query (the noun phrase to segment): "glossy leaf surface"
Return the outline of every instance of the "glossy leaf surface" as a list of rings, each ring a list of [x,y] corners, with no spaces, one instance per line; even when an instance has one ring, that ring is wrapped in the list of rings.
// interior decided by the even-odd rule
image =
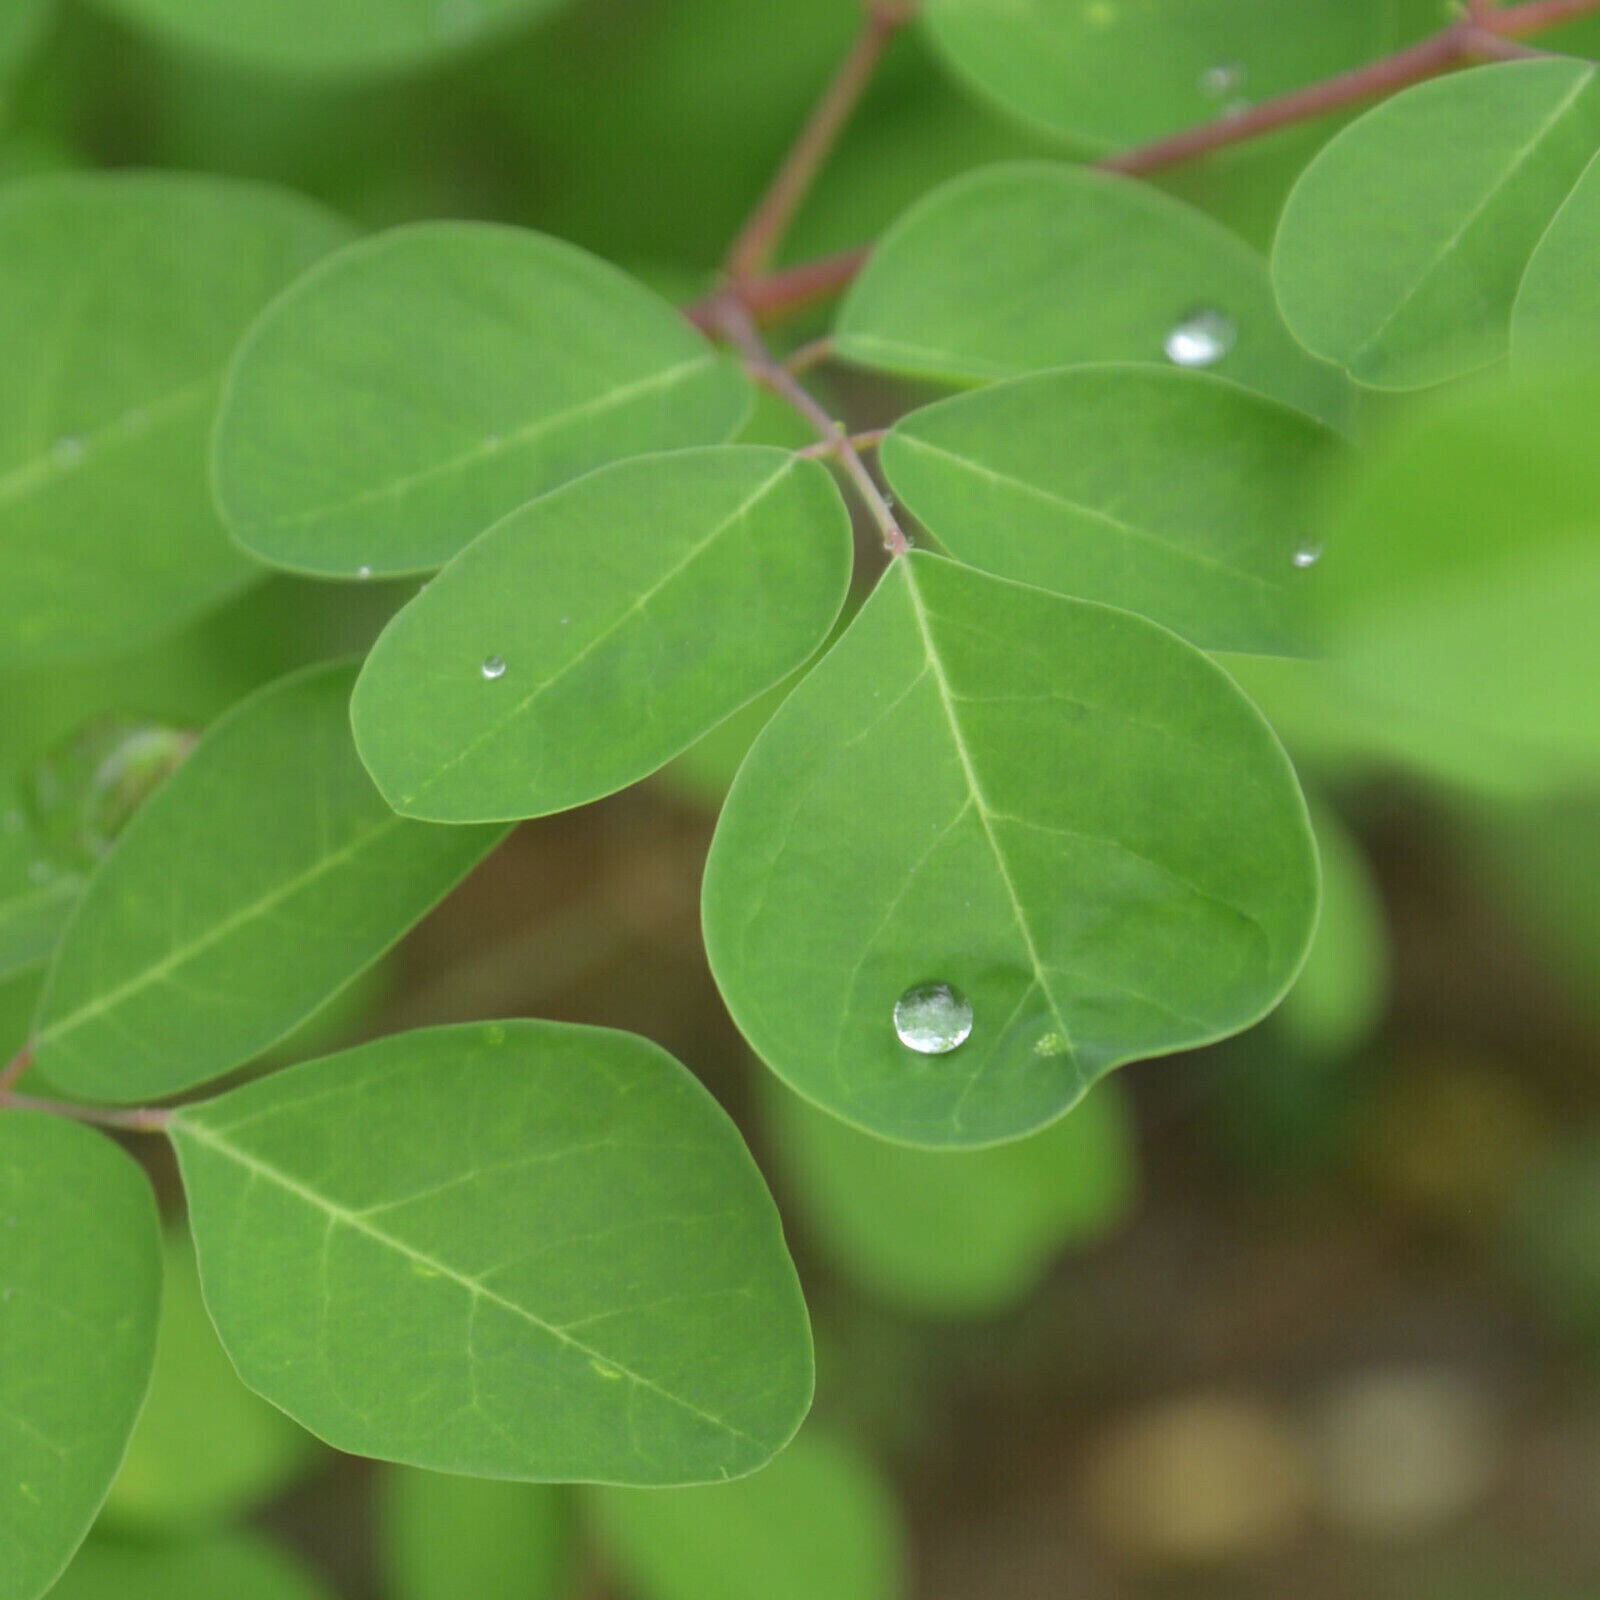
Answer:
[[[1055,164],[1015,163],[984,168],[942,186],[912,207],[882,238],[840,309],[836,324],[837,351],[848,362],[954,383],[975,384],[1070,364],[1115,361],[1163,362],[1173,337],[1198,313],[1215,316],[1228,337],[1206,370],[1338,423],[1344,414],[1349,387],[1334,370],[1308,356],[1287,333],[1274,302],[1265,263],[1249,246],[1199,211],[1132,180]]]
[[[1173,634],[1121,611],[1049,595],[915,552],[895,563],[853,624],[759,736],[726,802],[706,867],[703,913],[710,964],[736,1022],[763,1059],[800,1094],[858,1126],[910,1144],[979,1145],[1017,1137],[1054,1120],[1115,1065],[1220,1038],[1261,1017],[1289,986],[1309,941],[1318,891],[1313,846],[1295,776],[1269,728],[1221,671]],[[928,983],[952,984],[973,1006],[972,1036],[948,1053],[920,1054],[898,1038],[893,1009],[906,990]]]
[[[740,1482],[657,1493],[620,1489],[591,1492],[588,1498],[611,1555],[637,1600],[781,1600],[894,1600],[902,1593],[903,1543],[897,1507],[873,1462],[855,1447],[813,1428],[806,1430],[765,1470]]]
[[[1118,1083],[1102,1083],[1067,1116],[1032,1137],[977,1151],[928,1151],[892,1144],[862,1132],[781,1089],[773,1094],[772,1121],[776,1142],[796,1185],[800,1223],[865,1293],[919,1314],[945,1316],[993,1315],[1026,1300],[1058,1251],[1100,1238],[1128,1213],[1135,1185],[1132,1125]]]
[[[754,1471],[789,1439],[809,1404],[813,1371],[805,1310],[771,1199],[733,1124],[678,1062],[643,1039],[607,1030],[524,1021],[409,1032],[288,1070],[175,1113],[171,1131],[186,1184],[207,1304],[245,1381],[339,1449],[459,1473],[511,1478],[664,1484],[706,1481]]]
[[[323,77],[419,67],[506,30],[507,25],[557,9],[564,0],[386,0],[375,6],[368,0],[213,0],[201,6],[186,0],[100,0],[133,23],[186,48],[235,59],[245,66]]]
[[[917,518],[953,556],[1002,577],[1147,615],[1205,649],[1282,654],[1304,650],[1305,588],[1317,546],[1307,504],[1335,436],[1307,417],[1207,375],[1148,367],[1075,367],[999,384],[913,412],[896,424],[880,448],[888,481]]]
[[[394,229],[346,249],[279,297],[253,328],[234,362],[217,427],[213,481],[224,518],[243,546],[275,565],[332,576],[403,574],[438,567],[505,513],[571,477],[629,455],[724,440],[736,431],[749,405],[749,384],[674,309],[615,268],[563,242],[524,230],[474,223],[434,222]]]
[[[853,555],[848,514],[826,468],[777,449],[729,445],[639,458],[596,471],[513,512],[464,551],[392,622],[367,660],[351,706],[360,755],[392,806],[404,814],[451,822],[520,818],[567,809],[621,788],[654,770],[805,660],[825,637],[845,597]]]
[[[274,1043],[366,968],[498,842],[502,829],[440,829],[394,816],[359,763],[349,729],[347,703],[356,668],[340,662],[294,673],[245,700],[208,732],[192,755],[136,814],[87,891],[56,955],[36,1026],[37,1069],[61,1089],[96,1100],[139,1100],[167,1095],[230,1070]]]
[[[0,1463],[0,1598],[30,1600],[47,1592],[88,1530],[111,1484],[147,1390],[154,1353],[161,1278],[160,1237],[153,1195],[140,1168],[104,1135],[60,1117],[0,1109]]]
[[[377,1539],[379,1562],[389,1600],[469,1600],[478,1596],[514,1596],[518,1600],[562,1600],[574,1556],[569,1493],[558,1486],[464,1477],[392,1466],[385,1469],[379,1483]]]
[[[1600,94],[1591,65],[1553,59],[1497,64],[1422,83],[1381,103],[1330,141],[1301,176],[1285,206],[1273,253],[1272,276],[1287,324],[1309,349],[1374,387],[1401,390],[1434,385],[1490,364],[1506,355],[1512,306],[1530,255],[1600,144]]]
[[[1541,763],[1588,775],[1600,764],[1600,673],[1596,673],[1595,617],[1600,614],[1600,460],[1591,444],[1593,418],[1600,409],[1600,385],[1587,372],[1576,377],[1496,381],[1420,408],[1370,456],[1334,510],[1323,574],[1331,646],[1349,675],[1375,702],[1498,742],[1504,764],[1536,771]]]
[[[1300,0],[1290,27],[1274,0],[1032,0],[928,0],[925,15],[932,37],[959,74],[1012,113],[1062,135],[1103,147],[1138,143],[1339,72],[1393,49],[1401,41],[1399,7],[1390,0]]]
[[[7,185],[0,199],[0,545],[7,580],[0,592],[0,661],[16,663],[104,653],[172,626],[244,586],[254,573],[219,525],[207,485],[207,438],[225,362],[246,325],[270,295],[347,236],[342,224],[306,201],[262,186],[173,173],[47,175]]]
[[[328,1591],[282,1549],[255,1534],[231,1532],[194,1540],[147,1545],[98,1537],[90,1540],[51,1594],[51,1600],[329,1600]]]

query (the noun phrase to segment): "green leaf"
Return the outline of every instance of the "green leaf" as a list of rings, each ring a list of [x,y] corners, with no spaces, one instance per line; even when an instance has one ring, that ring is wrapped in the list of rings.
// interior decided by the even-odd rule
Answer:
[[[1517,290],[1511,316],[1510,335],[1512,358],[1519,364],[1569,361],[1577,357],[1591,357],[1600,336],[1600,286],[1592,269],[1600,244],[1600,157],[1591,160],[1550,222],[1528,262]]]
[[[903,1592],[904,1538],[892,1493],[870,1458],[844,1441],[808,1428],[765,1470],[740,1482],[663,1492],[616,1489],[590,1491],[587,1498],[603,1536],[605,1548],[636,1600],[818,1600],[894,1600]]]
[[[530,1021],[409,1032],[268,1077],[174,1114],[171,1129],[188,1194],[207,1305],[244,1380],[339,1449],[452,1472],[507,1478],[670,1484],[741,1475],[763,1464],[794,1432],[811,1398],[812,1366],[805,1309],[770,1196],[730,1120],[679,1063],[646,1040],[608,1030]]]
[[[1102,148],[1138,143],[1324,78],[1386,53],[1401,42],[1399,7],[1390,0],[1299,0],[1289,27],[1276,0],[1027,0],[927,0],[923,13],[936,44],[962,77],[1013,114],[1056,133]]]
[[[848,513],[825,467],[764,446],[720,446],[625,461],[591,473],[515,511],[463,551],[390,625],[367,660],[352,701],[353,727],[362,758],[391,805],[403,814],[450,822],[510,819],[558,812],[615,791],[650,773],[805,660],[826,635],[846,595],[853,551]]]
[[[1314,849],[1295,777],[1272,732],[1219,668],[1167,631],[1123,611],[1049,595],[915,552],[893,565],[854,623],[759,736],[726,802],[706,867],[703,914],[710,964],[735,1021],[767,1064],[806,1098],[857,1126],[912,1145],[980,1145],[1017,1137],[1056,1119],[1117,1064],[1214,1041],[1259,1019],[1287,990],[1309,942],[1318,894]],[[898,1039],[893,1008],[910,988],[952,984],[973,1006],[972,1036],[947,1053],[919,1054]]]
[[[1600,611],[1600,539],[1596,532],[1600,463],[1591,438],[1600,385],[1591,373],[1500,380],[1421,404],[1371,452],[1333,509],[1322,581],[1331,647],[1350,679],[1377,704],[1495,741],[1504,765],[1549,765],[1569,777],[1594,772],[1600,760],[1600,675],[1595,672],[1594,622]]]
[[[1381,103],[1336,136],[1307,168],[1286,202],[1273,254],[1272,277],[1287,324],[1311,351],[1344,367],[1361,383],[1394,391],[1426,387],[1491,364],[1506,355],[1513,302],[1530,254],[1586,168],[1600,139],[1600,98],[1593,68],[1569,59],[1495,64],[1417,85]]]
[[[0,782],[0,977],[21,970],[45,958],[54,947],[83,889],[83,876],[52,859],[23,806],[18,782]]]
[[[635,454],[727,439],[749,410],[749,382],[668,305],[613,267],[566,244],[522,229],[441,221],[400,228],[360,242],[301,279],[268,308],[240,348],[225,393],[215,439],[214,485],[224,518],[245,547],[275,565],[325,575],[404,574],[438,567],[492,523],[530,498],[594,467]]]
[[[282,1549],[258,1535],[236,1531],[179,1543],[143,1545],[96,1536],[84,1547],[57,1587],[50,1591],[50,1600],[224,1600],[328,1600],[328,1592]]]
[[[355,665],[337,662],[296,673],[247,698],[209,731],[195,751],[135,816],[87,890],[57,952],[36,1026],[36,1069],[59,1088],[88,1099],[132,1101],[164,1096],[231,1070],[274,1043],[373,962],[499,841],[504,830],[436,828],[395,817],[372,786],[355,752],[346,714]]]
[[[519,23],[559,8],[566,0],[384,0],[376,7],[367,0],[213,0],[197,6],[190,0],[99,0],[132,23],[180,46],[235,60],[243,65],[316,76],[368,74],[422,67],[469,46],[485,43]]]
[[[0,73],[8,72],[32,51],[44,31],[54,7],[54,0],[8,0],[0,11]]]
[[[343,224],[302,199],[261,186],[174,173],[49,175],[14,182],[0,198],[0,513],[0,552],[7,575],[0,602],[0,661],[10,663],[103,653],[154,634],[214,604],[249,581],[253,568],[229,543],[212,508],[206,480],[206,440],[226,359],[249,320],[273,293],[346,236]]]
[[[927,1151],[891,1144],[855,1129],[780,1089],[772,1097],[775,1140],[796,1185],[800,1221],[865,1293],[923,1315],[980,1316],[1004,1311],[1029,1297],[1057,1252],[1098,1239],[1127,1215],[1133,1200],[1135,1174],[1130,1115],[1117,1082],[1102,1083],[1066,1117],[1029,1138],[978,1151]]]
[[[153,1196],[140,1168],[104,1135],[74,1122],[33,1112],[0,1109],[0,1424],[0,1600],[33,1600],[47,1591],[84,1537],[110,1486],[147,1391],[154,1353],[161,1278],[160,1236]]]
[[[556,1600],[566,1592],[573,1546],[569,1500],[565,1490],[548,1485],[469,1478],[388,1466],[379,1479],[377,1509],[377,1554],[388,1600],[485,1600],[491,1596],[517,1600]]]
[[[98,1524],[156,1533],[232,1518],[275,1496],[308,1465],[315,1447],[309,1437],[281,1413],[243,1386],[218,1341],[202,1301],[193,1248],[186,1229],[171,1229],[166,1237],[162,1308],[149,1396]]]
[[[975,384],[1065,365],[1111,361],[1163,361],[1176,334],[1199,313],[1214,316],[1221,334],[1209,370],[1337,424],[1348,407],[1348,386],[1334,370],[1308,357],[1285,330],[1273,299],[1264,261],[1242,241],[1197,210],[1132,180],[1052,163],[1014,163],[987,167],[942,186],[910,209],[882,238],[839,310],[835,331],[837,351],[848,362],[954,383]]]
[[[1317,547],[1305,503],[1337,440],[1327,429],[1294,411],[1205,374],[1136,366],[1071,368],[1003,383],[913,412],[897,423],[880,448],[890,486],[950,554],[1000,576],[1142,613],[1207,649],[1292,655],[1304,649],[1304,589]]]

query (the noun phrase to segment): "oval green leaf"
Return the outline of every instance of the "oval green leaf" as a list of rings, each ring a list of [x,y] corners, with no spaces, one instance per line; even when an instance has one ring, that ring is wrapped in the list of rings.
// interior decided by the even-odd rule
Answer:
[[[673,308],[620,271],[571,245],[518,228],[440,221],[399,228],[355,244],[300,280],[268,308],[239,349],[225,392],[214,443],[214,487],[224,519],[244,547],[277,566],[328,576],[400,575],[439,567],[493,522],[539,493],[600,465],[632,455],[728,439],[750,407],[750,385]]]
[[[561,1600],[567,1593],[574,1546],[570,1500],[567,1491],[551,1485],[464,1477],[390,1465],[383,1469],[378,1485],[376,1551],[388,1600],[472,1600],[476,1597],[507,1597],[516,1600]]]
[[[1593,419],[1600,410],[1600,381],[1583,372],[1571,377],[1524,376],[1441,396],[1417,409],[1367,456],[1333,509],[1322,583],[1330,647],[1349,677],[1378,704],[1495,741],[1503,764],[1591,777],[1600,765],[1600,673],[1596,673],[1595,618],[1600,615],[1600,461],[1593,444]]]
[[[1305,588],[1319,551],[1306,503],[1338,437],[1306,416],[1205,374],[1138,366],[1072,368],[998,384],[915,411],[897,423],[880,447],[888,482],[931,534],[956,558],[1003,577],[1141,613],[1208,650],[1297,655],[1305,650]]]
[[[1593,67],[1570,59],[1500,63],[1420,84],[1378,105],[1331,140],[1301,176],[1285,205],[1274,247],[1271,275],[1289,328],[1311,351],[1347,369],[1359,383],[1403,391],[1443,382],[1500,360],[1507,352],[1513,303],[1530,255],[1600,144],[1600,97]]]
[[[1175,635],[1123,611],[1049,595],[915,552],[895,563],[854,623],[758,737],[725,805],[706,865],[703,912],[710,965],[736,1023],[767,1064],[806,1098],[857,1126],[912,1145],[980,1145],[1023,1136],[1068,1111],[1101,1075],[1126,1061],[1205,1044],[1257,1021],[1287,990],[1309,944],[1318,896],[1315,851],[1295,775],[1269,727],[1221,670]],[[905,991],[926,983],[954,985],[973,1006],[971,1037],[948,1053],[920,1054],[899,1041],[893,1011]]]
[[[996,165],[951,181],[912,207],[882,238],[839,310],[834,336],[839,355],[861,365],[954,383],[976,384],[1081,362],[1163,361],[1194,317],[1213,317],[1220,335],[1207,370],[1338,424],[1348,407],[1348,385],[1335,370],[1309,357],[1287,333],[1274,302],[1264,261],[1248,245],[1198,210],[1133,180],[1061,165],[1032,162]]]
[[[43,32],[54,9],[54,0],[9,0],[0,14],[0,74],[7,74],[33,50]]]
[[[592,1490],[587,1497],[611,1557],[636,1600],[821,1600],[895,1600],[903,1593],[904,1539],[894,1495],[873,1461],[853,1445],[812,1428],[804,1431],[766,1470],[741,1482],[654,1493],[623,1489]]]
[[[55,945],[83,889],[83,875],[52,858],[23,805],[19,784],[0,781],[0,977],[22,970],[44,959]]]
[[[758,1468],[793,1435],[810,1401],[813,1371],[806,1312],[773,1203],[736,1129],[700,1084],[667,1053],[637,1036],[573,1025],[523,1021],[409,1032],[276,1074],[174,1114],[171,1129],[190,1202],[205,1300],[244,1380],[339,1449],[451,1472],[495,1477],[666,1485],[734,1477]]]
[[[487,42],[522,21],[559,8],[566,0],[384,0],[376,6],[369,0],[211,0],[199,6],[188,0],[99,0],[133,24],[180,46],[236,61],[241,65],[317,77],[360,75],[424,67],[441,58]]]
[[[775,448],[722,446],[626,460],[585,476],[513,512],[463,551],[389,626],[368,658],[352,700],[352,720],[361,757],[391,805],[402,814],[447,822],[513,819],[560,811],[616,791],[653,771],[804,661],[823,640],[846,598],[853,550],[848,513],[826,468]]]
[[[161,1097],[224,1073],[275,1043],[369,966],[494,846],[505,830],[436,828],[394,816],[361,766],[349,731],[347,702],[357,669],[338,662],[292,674],[243,701],[210,730],[190,757],[135,815],[88,888],[56,954],[36,1024],[36,1070],[60,1088],[89,1100],[128,1101]]]
[[[1032,1137],[977,1151],[928,1151],[885,1142],[813,1108],[800,1097],[775,1088],[771,1107],[775,1141],[795,1184],[799,1223],[866,1294],[924,1316],[986,1316],[1012,1308],[1030,1296],[1058,1251],[1100,1239],[1129,1213],[1136,1181],[1131,1117],[1117,1082],[1110,1081],[1098,1085],[1070,1114]]]
[[[342,223],[306,201],[262,186],[175,173],[49,175],[8,184],[0,200],[0,542],[7,577],[0,595],[0,663],[106,653],[168,628],[244,586],[254,573],[219,524],[207,484],[207,439],[225,363],[248,322],[273,294],[348,235]]]
[[[187,1541],[147,1545],[96,1536],[89,1541],[50,1595],[50,1600],[223,1600],[330,1600],[329,1593],[280,1547],[255,1534],[235,1531]]]
[[[1510,336],[1512,357],[1518,364],[1592,359],[1600,338],[1600,279],[1592,269],[1600,251],[1600,158],[1592,159],[1550,222],[1526,267],[1512,310]]]
[[[309,1465],[316,1449],[311,1437],[242,1384],[219,1343],[202,1300],[192,1243],[186,1229],[169,1230],[165,1243],[162,1306],[150,1392],[98,1525],[145,1535],[192,1534],[196,1526],[242,1516],[281,1491]]]
[[[60,1117],[0,1109],[0,1471],[0,1600],[32,1600],[48,1591],[87,1532],[112,1482],[147,1391],[154,1356],[161,1277],[161,1243],[154,1198],[139,1166],[101,1133]]]
[[[1026,0],[925,0],[925,22],[939,50],[964,79],[1015,116],[1100,149],[1138,143],[1338,73],[1394,49],[1402,40],[1400,7],[1392,0],[1299,0],[1289,27],[1278,0]]]

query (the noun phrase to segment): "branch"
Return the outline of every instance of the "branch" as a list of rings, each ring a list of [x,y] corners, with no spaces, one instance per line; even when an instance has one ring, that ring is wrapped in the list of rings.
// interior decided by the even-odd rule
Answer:
[[[839,460],[883,536],[884,546],[896,557],[911,547],[880,488],[867,470],[854,443],[823,406],[768,349],[748,311],[732,302],[722,307],[720,331],[744,357],[752,376],[806,419]]]

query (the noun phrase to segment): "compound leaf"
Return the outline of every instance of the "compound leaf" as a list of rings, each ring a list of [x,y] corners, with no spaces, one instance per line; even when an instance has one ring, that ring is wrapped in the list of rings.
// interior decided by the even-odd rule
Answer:
[[[1311,351],[1345,368],[1364,385],[1396,390],[1427,387],[1491,364],[1507,354],[1512,306],[1530,256],[1600,144],[1600,95],[1593,66],[1560,58],[1496,64],[1419,84],[1383,102],[1335,136],[1302,174],[1285,205],[1272,257],[1272,276],[1287,324]]]
[[[102,1134],[61,1117],[0,1109],[0,1462],[0,1600],[33,1600],[48,1590],[88,1531],[117,1470],[151,1379],[161,1281],[161,1243],[154,1198],[138,1165]]]
[[[758,1468],[793,1434],[810,1400],[813,1369],[805,1310],[774,1206],[735,1128],[705,1090],[667,1053],[632,1034],[523,1020],[406,1033],[279,1073],[174,1113],[171,1129],[189,1199],[206,1302],[244,1380],[339,1449],[457,1473],[536,1480],[591,1480],[660,1485],[733,1477]]]
[[[1280,654],[1304,651],[1305,584],[1318,552],[1306,501],[1336,437],[1309,418],[1209,375],[1141,366],[1075,367],[1002,383],[913,412],[897,423],[880,447],[889,483],[950,554],[1000,576],[1142,613],[1206,649]]]
[[[206,481],[207,437],[225,363],[244,327],[272,294],[348,235],[343,224],[307,201],[262,186],[175,173],[66,174],[19,180],[0,194],[0,531],[6,581],[0,599],[0,661],[12,663],[105,653],[170,627],[244,586],[254,572],[218,524]]]
[[[402,814],[450,822],[519,818],[563,810],[617,790],[654,770],[805,660],[825,637],[845,598],[852,556],[849,517],[826,468],[764,446],[721,446],[629,460],[598,470],[515,511],[468,547],[394,619],[370,655],[353,696],[352,717],[359,752],[388,800]]]
[[[214,483],[221,512],[240,543],[271,564],[326,576],[397,575],[437,568],[497,519],[538,494],[594,467],[635,454],[725,440],[737,430],[750,404],[749,382],[669,305],[610,265],[566,243],[518,228],[435,221],[393,229],[342,251],[280,296],[257,322],[238,352],[225,392],[215,440]]]
[[[1028,1134],[1071,1108],[1095,1080],[1122,1062],[1208,1043],[1258,1020],[1288,989],[1309,943],[1318,895],[1314,845],[1294,773],[1270,729],[1222,671],[1175,635],[1120,610],[1045,594],[916,552],[896,562],[837,645],[796,689],[756,741],[724,807],[706,867],[703,914],[710,964],[735,1021],[767,1064],[803,1096],[855,1125],[911,1145],[980,1145]],[[940,1053],[920,1053],[898,1037],[894,1008],[910,989],[950,984],[972,1007],[970,1038]]]
[[[138,810],[91,882],[57,952],[40,1007],[35,1040],[37,1069],[60,1088],[93,1100],[159,1098],[227,1071],[269,1047],[372,963],[499,841],[504,830],[438,828],[399,818],[386,806],[359,762],[349,730],[347,704],[356,669],[350,662],[298,672],[245,699],[210,730],[190,757]]]
[[[1056,164],[1025,162],[986,167],[947,183],[918,202],[882,237],[839,310],[835,332],[837,351],[846,361],[966,386],[1077,363],[1167,360],[1168,348],[1218,374],[1338,424],[1348,406],[1349,386],[1335,370],[1308,357],[1286,331],[1274,302],[1265,263],[1248,245],[1197,209],[1129,179]],[[1212,342],[1184,347],[1184,330],[1198,319]]]

